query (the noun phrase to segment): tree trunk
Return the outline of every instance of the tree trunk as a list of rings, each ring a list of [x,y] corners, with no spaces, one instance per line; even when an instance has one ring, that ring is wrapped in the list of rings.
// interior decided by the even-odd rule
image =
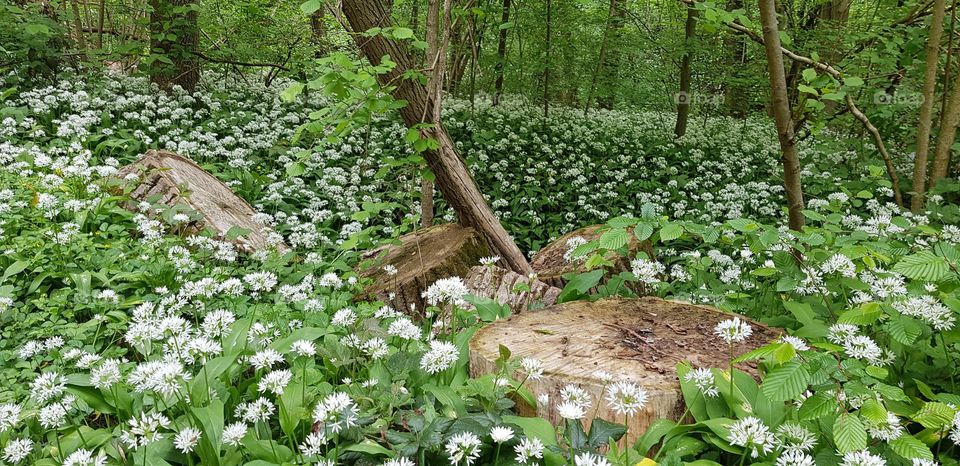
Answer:
[[[937,138],[937,143],[930,180],[930,186],[933,187],[941,179],[947,177],[949,166],[952,146],[956,141],[957,126],[960,124],[960,69],[956,73],[947,107],[945,113]]]
[[[596,95],[596,103],[598,108],[610,109],[614,107],[616,94],[615,90],[621,86],[619,78],[621,62],[623,61],[623,53],[625,46],[622,39],[622,35],[626,20],[627,10],[629,3],[624,1],[617,0],[611,13],[610,30],[604,62],[599,77]]]
[[[77,46],[80,51],[85,51],[86,47],[85,39],[83,30],[83,26],[78,3],[77,0],[73,0],[70,4],[71,4],[73,18],[75,29]]]
[[[497,62],[495,65],[495,81],[494,86],[495,88],[492,105],[499,105],[503,91],[504,73],[506,58],[507,32],[509,28],[503,26],[509,22],[511,0],[503,0],[502,6],[501,25],[499,29],[499,33],[497,55]]]
[[[437,124],[421,130],[422,136],[436,139],[439,148],[424,152],[424,156],[436,178],[436,183],[447,202],[457,214],[461,224],[475,228],[484,238],[510,269],[518,273],[529,274],[532,270],[527,260],[489,207],[442,124]],[[429,100],[425,87],[413,79],[400,79],[408,71],[415,67],[405,43],[392,41],[381,35],[366,37],[355,33],[354,38],[358,46],[372,64],[379,65],[384,56],[388,56],[396,65],[389,73],[377,75],[381,84],[395,86],[392,93],[395,98],[407,101],[407,105],[399,111],[408,128],[427,121],[440,121],[431,113],[435,107]],[[380,3],[364,0],[342,0],[342,9],[354,32],[363,32],[375,27],[390,27]]]
[[[923,209],[930,137],[932,122],[932,113],[935,99],[939,52],[945,12],[945,0],[934,0],[932,20],[926,46],[924,75],[921,107],[917,135],[916,154],[915,158],[912,189],[914,193],[911,199],[911,210],[916,213]]]
[[[795,144],[792,118],[789,104],[784,66],[779,34],[775,0],[759,0],[760,18],[762,26],[764,46],[767,58],[772,100],[772,107],[782,154],[781,158],[784,169],[784,183],[788,206],[788,224],[791,229],[801,231],[805,223],[802,211],[804,206],[800,174],[800,166]]]
[[[311,37],[311,41],[315,49],[314,56],[318,58],[327,54],[328,52],[325,23],[324,24],[325,11],[323,6],[315,11],[310,15]]]
[[[191,94],[195,89],[200,77],[200,65],[197,50],[199,39],[199,28],[197,22],[197,13],[195,9],[198,0],[150,0],[152,10],[150,14],[151,47],[153,53],[165,55],[173,64],[154,61],[150,66],[149,73],[152,81],[165,91],[170,91],[174,85],[178,85]],[[170,33],[176,36],[176,40],[161,39],[157,38]]]
[[[550,61],[552,44],[551,43],[551,0],[546,0],[546,16],[545,21],[546,25],[545,44],[545,66],[543,72],[543,113],[545,119],[549,114],[549,86],[551,62]]]
[[[607,48],[613,17],[617,8],[617,0],[610,0],[608,15],[604,27],[598,56],[592,77],[590,86],[588,90],[584,110],[584,117],[588,114],[597,86],[598,81],[603,69],[606,59]]]
[[[724,38],[724,46],[727,50],[727,72],[724,81],[724,99],[727,110],[732,117],[745,118],[748,114],[750,106],[750,95],[747,87],[743,82],[747,75],[745,71],[747,54],[746,39],[737,34],[732,33]],[[727,10],[731,11],[743,8],[743,0],[727,0]]]
[[[440,97],[440,90],[435,88],[442,85],[442,78],[437,79],[446,60],[441,60],[438,54],[440,47],[439,31],[440,23],[440,0],[428,0],[428,6],[426,22],[426,40],[427,44],[424,67],[429,70],[429,78],[427,86],[428,95],[436,102]],[[426,228],[432,225],[434,216],[434,204],[433,200],[434,190],[434,182],[426,178],[421,178],[421,227]],[[439,118],[439,108],[436,108],[436,118]]]
[[[688,7],[685,26],[684,47],[684,54],[681,61],[680,72],[680,90],[676,97],[677,113],[674,135],[678,138],[683,136],[686,131],[692,98],[691,89],[691,65],[693,49],[693,43],[695,39],[698,10],[692,7]]]

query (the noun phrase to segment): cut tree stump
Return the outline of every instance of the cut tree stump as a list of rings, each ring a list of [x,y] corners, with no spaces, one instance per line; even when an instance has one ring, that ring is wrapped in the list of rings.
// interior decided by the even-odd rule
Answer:
[[[437,280],[450,277],[465,277],[473,266],[479,264],[480,259],[490,254],[487,244],[474,229],[456,224],[440,224],[399,237],[399,244],[384,245],[365,254],[361,266],[360,276],[373,280],[359,299],[376,298],[389,304],[400,312],[419,313],[426,308],[422,293]],[[397,272],[392,276],[386,269],[389,265],[395,268]]]
[[[565,281],[562,276],[569,273],[581,273],[587,271],[582,262],[571,262],[564,258],[569,249],[566,241],[579,236],[589,242],[598,239],[602,233],[601,228],[605,225],[599,224],[582,228],[566,234],[544,247],[532,256],[531,265],[537,275],[538,279],[553,286],[563,288]],[[627,248],[628,252],[627,256],[620,256],[613,252],[609,253],[607,258],[613,261],[614,265],[605,276],[611,276],[623,271],[631,271],[630,261],[641,251],[646,253],[648,258],[654,258],[652,246],[649,241],[638,241],[631,228]],[[644,291],[639,284],[633,283],[632,290],[642,295]]]
[[[606,371],[616,378],[633,381],[648,391],[649,399],[644,409],[629,418],[627,444],[631,446],[655,419],[662,418],[677,420],[684,410],[679,384],[675,371],[676,364],[686,360],[696,368],[727,367],[728,346],[713,334],[715,324],[734,316],[709,307],[669,301],[653,297],[631,299],[619,298],[605,299],[594,302],[579,301],[550,306],[539,311],[519,314],[480,329],[470,341],[470,372],[473,377],[496,372],[500,345],[507,347],[515,357],[533,357],[543,362],[544,370],[542,378],[524,382],[535,397],[547,394],[550,402],[538,410],[518,400],[518,409],[522,415],[543,417],[557,426],[562,420],[556,410],[560,389],[568,384],[576,384],[590,393],[594,400],[586,424],[599,404],[598,417],[622,424],[625,416],[615,413],[601,396],[603,384],[595,375],[596,371]],[[781,332],[741,317],[753,326],[753,334],[747,341],[733,346],[737,356],[778,338]],[[756,376],[756,363],[745,363],[735,366]]]
[[[480,265],[472,268],[467,276],[465,281],[470,292],[476,296],[488,298],[509,306],[514,313],[518,313],[529,310],[533,307],[542,307],[554,304],[558,296],[562,290],[547,284],[537,279],[526,276],[495,266],[488,266]]]
[[[131,174],[139,176],[139,184],[130,194],[131,198],[140,201],[157,202],[171,206],[182,203],[202,215],[202,220],[193,227],[197,231],[209,228],[222,237],[232,228],[237,227],[250,231],[234,242],[243,248],[250,250],[262,250],[271,246],[268,240],[269,228],[253,220],[254,209],[222,182],[186,157],[168,151],[150,150],[138,160],[120,169],[116,175],[122,179]]]

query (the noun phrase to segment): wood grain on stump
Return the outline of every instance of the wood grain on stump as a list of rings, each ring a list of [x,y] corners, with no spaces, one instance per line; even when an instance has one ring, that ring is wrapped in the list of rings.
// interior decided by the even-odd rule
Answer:
[[[514,313],[523,312],[535,307],[549,306],[555,303],[561,289],[549,285],[537,279],[526,276],[495,266],[473,266],[465,279],[469,291],[476,296],[488,298],[509,306]]]
[[[254,210],[250,205],[219,180],[188,158],[168,151],[150,150],[138,160],[120,169],[117,176],[122,179],[131,174],[139,176],[139,184],[130,194],[131,198],[140,201],[157,202],[171,206],[181,203],[198,212],[203,218],[194,229],[210,228],[219,235],[224,235],[232,228],[237,227],[249,230],[247,234],[235,241],[242,247],[255,250],[271,247],[268,241],[269,228],[253,220]]]
[[[549,284],[562,288],[565,284],[562,276],[569,273],[582,273],[587,271],[582,262],[569,261],[564,257],[569,249],[568,240],[577,237],[581,237],[587,241],[597,240],[602,234],[604,225],[593,225],[570,232],[547,245],[539,251],[532,257],[531,266],[537,274],[537,278]],[[615,252],[609,252],[607,258],[615,263],[607,275],[611,276],[623,271],[631,270],[630,262],[642,251],[646,253],[648,258],[654,258],[652,247],[649,241],[639,241],[633,233],[631,228],[627,246],[628,255],[624,256],[619,255]],[[638,289],[633,291],[642,292]]]
[[[450,277],[465,277],[473,266],[479,264],[480,259],[490,254],[486,243],[474,229],[456,224],[440,224],[399,237],[399,243],[382,246],[365,254],[360,273],[361,277],[372,279],[372,283],[366,288],[365,293],[360,299],[374,298],[386,302],[400,312],[421,312],[425,307],[422,293],[437,280]],[[393,276],[387,272],[386,265],[397,269]]]
[[[632,299],[615,298],[592,302],[578,301],[551,306],[536,312],[523,313],[491,324],[478,331],[470,342],[470,372],[474,377],[495,372],[500,345],[506,346],[515,357],[531,357],[543,361],[544,373],[540,380],[526,380],[526,386],[537,396],[548,394],[550,402],[539,411],[519,401],[518,408],[523,415],[543,417],[558,426],[562,420],[555,408],[561,388],[569,384],[577,384],[593,396],[593,407],[588,412],[588,419],[599,404],[598,416],[611,422],[624,423],[624,417],[612,410],[601,396],[603,384],[594,373],[605,370],[617,379],[629,380],[643,387],[650,396],[644,409],[629,418],[627,444],[631,446],[655,418],[677,419],[683,413],[683,403],[675,368],[680,361],[687,361],[695,367],[727,367],[728,346],[712,333],[715,325],[734,316],[709,307],[669,301],[653,297]],[[778,337],[779,331],[750,321],[755,331],[748,340],[734,346],[734,353],[738,355],[759,347]],[[756,364],[741,364],[737,368],[756,374]]]

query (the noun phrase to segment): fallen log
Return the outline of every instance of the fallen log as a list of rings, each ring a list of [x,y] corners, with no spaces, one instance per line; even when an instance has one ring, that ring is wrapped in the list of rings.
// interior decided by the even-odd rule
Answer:
[[[138,184],[129,194],[132,200],[163,204],[171,206],[182,204],[202,215],[202,219],[189,226],[194,232],[209,228],[221,237],[234,228],[242,228],[246,233],[234,241],[246,250],[262,250],[273,246],[284,248],[283,244],[272,244],[269,239],[271,228],[254,220],[255,210],[222,182],[189,159],[176,153],[160,150],[150,150],[136,161],[120,169],[116,175],[122,179],[128,179],[135,174]],[[136,205],[130,204],[131,210],[136,210]]]
[[[547,284],[533,277],[521,275],[496,266],[481,265],[472,267],[465,280],[466,284],[471,293],[475,296],[492,299],[502,304],[509,306],[514,314],[551,305],[555,303],[558,296],[562,290]]]
[[[422,293],[437,280],[450,277],[465,277],[473,266],[478,265],[481,258],[489,255],[489,249],[486,243],[474,229],[456,224],[441,224],[404,235],[393,244],[384,245],[365,254],[359,268],[360,277],[372,280],[359,299],[378,299],[387,303],[398,311],[416,314],[426,308]]]
[[[536,397],[547,395],[550,401],[538,409],[519,400],[517,407],[521,415],[542,417],[557,425],[562,421],[556,408],[561,388],[569,384],[577,384],[593,397],[593,405],[585,422],[587,426],[595,408],[599,418],[623,424],[624,416],[615,412],[602,397],[604,383],[596,371],[605,371],[618,379],[631,381],[643,387],[649,395],[647,405],[628,420],[627,444],[631,445],[656,418],[678,419],[684,411],[682,397],[675,369],[679,362],[686,361],[698,368],[727,367],[728,345],[713,334],[715,324],[734,316],[713,308],[665,300],[653,297],[631,299],[615,298],[593,302],[577,301],[551,306],[538,311],[518,314],[480,329],[470,341],[470,373],[475,377],[497,372],[500,345],[507,347],[515,357],[531,357],[543,362],[544,374],[539,380],[526,380],[525,385]],[[733,350],[738,355],[756,348],[778,337],[779,331],[740,317],[753,325],[753,335],[743,343],[735,344]],[[756,375],[756,363],[742,363],[735,367]],[[516,376],[523,381],[522,372]]]

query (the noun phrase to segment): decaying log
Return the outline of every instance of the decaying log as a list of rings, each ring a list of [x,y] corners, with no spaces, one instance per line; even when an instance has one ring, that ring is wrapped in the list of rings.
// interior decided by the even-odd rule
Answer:
[[[508,305],[514,313],[517,313],[554,304],[561,290],[534,278],[518,274],[499,267],[480,265],[472,268],[467,276],[465,281],[470,292],[479,297],[490,298],[502,304]]]
[[[253,219],[254,209],[227,186],[188,158],[168,151],[150,150],[138,160],[118,170],[117,177],[124,179],[131,175],[137,175],[139,184],[130,194],[131,199],[165,204],[171,206],[182,203],[202,215],[202,220],[191,226],[198,231],[205,227],[222,236],[235,226],[249,231],[235,242],[245,249],[260,250],[272,246],[268,240],[269,228]],[[284,245],[274,245],[283,249]]]
[[[631,299],[615,298],[593,302],[577,301],[551,306],[538,311],[518,314],[480,329],[470,342],[470,372],[474,377],[496,372],[500,345],[506,346],[515,357],[533,357],[543,362],[544,372],[540,380],[527,380],[525,384],[535,396],[548,395],[550,402],[538,409],[520,401],[517,406],[521,414],[542,417],[557,425],[562,421],[556,409],[560,389],[568,384],[576,384],[591,394],[593,401],[586,424],[596,408],[599,418],[623,424],[624,416],[615,412],[601,396],[604,384],[594,373],[605,370],[617,379],[629,380],[643,387],[649,393],[649,400],[642,410],[629,418],[627,444],[631,446],[655,418],[677,419],[683,412],[682,397],[675,369],[678,362],[687,361],[695,367],[727,367],[728,345],[713,334],[714,325],[733,316],[709,307],[669,301],[653,297]],[[776,338],[781,332],[751,321],[754,333],[747,341],[733,346],[734,353],[739,355],[763,345]],[[736,367],[756,375],[756,365],[744,363]]]
[[[450,277],[465,277],[472,267],[479,264],[480,259],[490,254],[487,244],[474,229],[456,224],[441,224],[401,236],[396,244],[388,244],[366,253],[360,265],[360,277],[373,279],[361,299],[372,298],[382,300],[401,312],[417,313],[425,309],[422,293],[437,280]]]
[[[588,242],[598,239],[602,233],[601,228],[605,225],[593,225],[576,230],[563,236],[544,247],[534,255],[531,261],[531,266],[537,275],[538,279],[554,286],[561,288],[566,284],[562,276],[569,273],[581,273],[587,271],[582,262],[566,260],[565,256],[570,249],[568,241],[579,236]],[[615,263],[606,276],[611,276],[623,271],[631,270],[630,262],[641,250],[650,258],[654,257],[650,241],[639,241],[631,231],[627,245],[628,254],[622,257],[614,252],[609,252],[607,258]],[[637,286],[637,292],[642,292]]]

